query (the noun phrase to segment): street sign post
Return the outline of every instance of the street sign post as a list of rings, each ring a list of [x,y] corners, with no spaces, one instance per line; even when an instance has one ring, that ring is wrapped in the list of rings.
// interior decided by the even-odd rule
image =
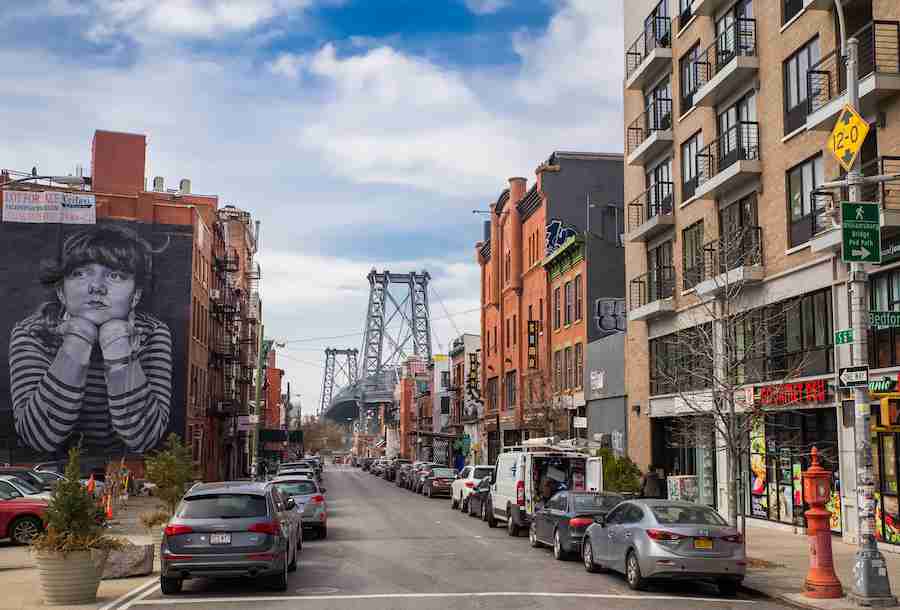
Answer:
[[[842,232],[842,261],[849,262],[881,263],[881,241],[880,208],[878,203],[862,202],[841,202]]]
[[[849,344],[853,342],[854,335],[853,328],[836,331],[834,334],[834,342],[836,345]]]
[[[867,366],[853,366],[839,369],[839,384],[840,388],[845,389],[868,386],[869,380],[869,370]]]
[[[865,140],[870,128],[869,124],[849,105],[845,105],[842,110],[841,115],[828,139],[827,147],[846,171],[850,171]]]
[[[882,328],[900,328],[900,311],[869,311],[869,317],[870,327],[875,329]]]

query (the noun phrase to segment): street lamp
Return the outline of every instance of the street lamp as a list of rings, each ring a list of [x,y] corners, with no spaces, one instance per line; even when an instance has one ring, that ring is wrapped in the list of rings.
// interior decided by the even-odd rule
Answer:
[[[66,176],[38,175],[35,172],[31,175],[6,182],[0,183],[0,188],[23,183],[34,180],[47,180],[51,182],[68,186],[73,187],[83,186],[91,183],[91,178],[80,176]]]

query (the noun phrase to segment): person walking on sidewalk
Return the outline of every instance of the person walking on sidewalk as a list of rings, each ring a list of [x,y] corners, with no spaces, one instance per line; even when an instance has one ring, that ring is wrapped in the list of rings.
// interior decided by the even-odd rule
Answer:
[[[641,476],[639,491],[640,497],[647,498],[662,498],[662,483],[657,469],[654,465],[650,465],[647,472]]]

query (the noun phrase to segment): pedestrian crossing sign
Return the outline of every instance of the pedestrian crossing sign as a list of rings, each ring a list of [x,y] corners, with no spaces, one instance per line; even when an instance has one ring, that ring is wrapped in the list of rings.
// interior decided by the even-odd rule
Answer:
[[[845,105],[842,109],[837,122],[828,139],[827,147],[846,171],[850,171],[855,161],[869,131],[870,125],[849,105]]]

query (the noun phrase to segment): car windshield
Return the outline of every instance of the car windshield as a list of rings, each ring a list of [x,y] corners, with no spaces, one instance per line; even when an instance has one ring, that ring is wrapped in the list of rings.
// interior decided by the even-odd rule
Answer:
[[[41,493],[41,490],[35,486],[30,482],[21,477],[17,476],[13,476],[12,481],[22,490],[29,494],[36,494]]]
[[[275,483],[276,488],[284,495],[293,496],[315,494],[318,490],[316,484],[311,481],[293,481],[289,482],[285,482]]]
[[[606,512],[610,510],[623,500],[620,496],[600,494],[576,494],[574,497],[574,508],[575,512],[591,512],[595,511]]]
[[[436,468],[432,470],[432,476],[435,477],[451,478],[456,476],[456,472],[452,469],[448,468]]]
[[[715,511],[709,508],[701,506],[661,505],[651,507],[654,516],[659,524],[666,525],[704,525],[723,526],[727,524],[722,517]]]
[[[480,468],[476,468],[474,471],[473,478],[477,479],[481,479],[489,477],[493,474],[493,468],[487,467]]]
[[[252,494],[218,494],[214,495],[202,495],[185,497],[176,512],[175,516],[188,519],[234,518],[263,517],[267,515],[267,503],[264,496]]]

